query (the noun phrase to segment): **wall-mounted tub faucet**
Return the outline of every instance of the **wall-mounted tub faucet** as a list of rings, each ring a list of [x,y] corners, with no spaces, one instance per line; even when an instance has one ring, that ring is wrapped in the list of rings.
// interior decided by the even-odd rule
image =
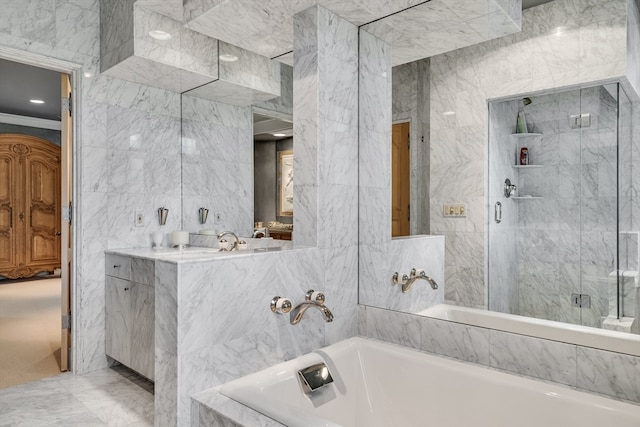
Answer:
[[[334,317],[331,311],[324,305],[325,297],[322,292],[316,292],[313,290],[309,290],[305,296],[305,301],[299,304],[292,309],[290,313],[290,323],[294,325],[298,324],[308,309],[313,307],[321,311],[326,322],[332,322]]]
[[[409,277],[405,274],[402,275],[402,278],[399,278],[399,275],[396,271],[392,277],[393,284],[402,284],[402,292],[405,293],[409,292],[416,280],[422,279],[427,281],[434,290],[438,289],[438,284],[429,276],[424,272],[424,270],[412,268]]]

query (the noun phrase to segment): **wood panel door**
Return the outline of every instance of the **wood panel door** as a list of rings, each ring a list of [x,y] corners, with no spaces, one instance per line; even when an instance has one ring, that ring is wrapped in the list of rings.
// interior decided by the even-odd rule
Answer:
[[[42,271],[52,271],[61,266],[60,241],[60,148],[45,140],[30,136],[14,134],[2,134],[0,138],[0,158],[2,162],[0,173],[3,178],[0,187],[0,247],[2,251],[0,266],[0,275],[13,279],[30,277]]]
[[[392,237],[401,236],[408,236],[410,232],[410,135],[409,131],[410,123],[406,122],[392,125],[392,186],[391,190],[392,194]]]

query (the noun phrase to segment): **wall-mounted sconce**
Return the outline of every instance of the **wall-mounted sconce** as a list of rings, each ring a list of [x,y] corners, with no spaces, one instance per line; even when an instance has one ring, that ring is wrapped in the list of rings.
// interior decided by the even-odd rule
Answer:
[[[207,220],[209,210],[203,207],[199,208],[199,218],[200,224],[205,224]]]
[[[161,226],[166,224],[166,221],[168,213],[168,209],[163,207],[160,207],[158,210],[159,219],[159,223]]]

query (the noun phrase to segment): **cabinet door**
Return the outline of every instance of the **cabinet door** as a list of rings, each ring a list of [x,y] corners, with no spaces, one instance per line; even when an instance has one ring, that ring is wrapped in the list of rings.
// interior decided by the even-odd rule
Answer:
[[[19,262],[18,257],[20,254],[17,243],[20,237],[17,232],[17,217],[20,210],[20,200],[15,199],[13,193],[14,189],[19,187],[19,177],[16,173],[16,158],[9,150],[9,146],[4,144],[0,146],[0,272],[5,274],[18,266]]]
[[[131,299],[132,316],[131,339],[131,363],[129,367],[138,372],[149,379],[154,380],[155,347],[154,336],[155,303],[154,300],[154,287],[137,283],[132,283],[132,293],[129,295]]]
[[[25,173],[27,198],[25,209],[25,216],[28,212],[28,221],[26,225],[26,237],[25,264],[31,267],[35,272],[44,269],[53,269],[60,266],[61,249],[60,238],[57,233],[60,229],[61,220],[60,199],[60,158],[44,150],[39,150],[34,147],[30,156],[25,159]]]
[[[131,282],[110,276],[106,276],[106,354],[115,359],[126,366],[130,366],[132,313],[131,304]]]

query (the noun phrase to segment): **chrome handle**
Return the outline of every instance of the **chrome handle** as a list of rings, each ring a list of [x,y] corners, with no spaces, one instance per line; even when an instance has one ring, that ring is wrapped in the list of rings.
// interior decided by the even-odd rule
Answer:
[[[119,268],[122,266],[120,265],[114,265],[113,268]]]
[[[502,206],[501,202],[497,201],[494,207],[494,219],[496,223],[500,223],[502,220]]]
[[[290,299],[281,297],[276,295],[271,301],[270,306],[271,311],[278,314],[284,314],[290,312],[292,308],[292,303]]]
[[[305,300],[307,301],[311,301],[313,300],[321,304],[325,303],[325,297],[324,293],[320,292],[317,292],[312,289],[310,291],[309,289],[305,295]]]

